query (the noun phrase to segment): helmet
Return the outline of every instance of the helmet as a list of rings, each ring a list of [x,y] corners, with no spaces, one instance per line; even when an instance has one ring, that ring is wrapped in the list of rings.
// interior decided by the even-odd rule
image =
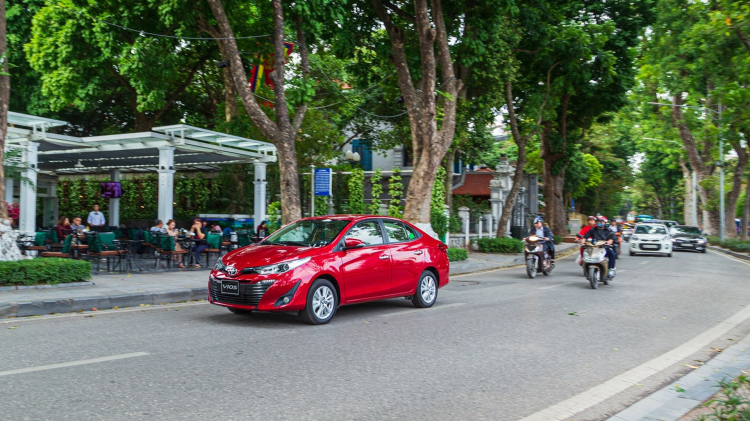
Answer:
[[[544,223],[544,219],[542,217],[538,216],[536,217],[535,217],[533,222],[534,224],[539,223]]]
[[[608,219],[606,217],[602,216],[598,217],[600,218],[597,218],[598,221],[602,221],[606,223],[608,222]]]
[[[594,216],[589,216],[588,215],[587,220],[596,220],[596,217]]]

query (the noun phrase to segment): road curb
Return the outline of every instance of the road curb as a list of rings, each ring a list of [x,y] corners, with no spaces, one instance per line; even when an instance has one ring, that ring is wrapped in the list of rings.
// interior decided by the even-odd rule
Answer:
[[[745,260],[750,261],[750,256],[746,254],[736,252],[719,247],[711,245],[707,245],[707,248],[711,250],[732,256],[738,258]]]
[[[750,367],[750,333],[739,342],[727,348],[700,367],[652,394],[644,398],[610,418],[606,421],[633,421],[637,420],[654,421],[676,421],[703,403],[719,391],[719,382],[733,380]]]
[[[0,318],[33,316],[57,313],[63,313],[81,311],[89,311],[93,308],[100,309],[109,309],[115,307],[136,307],[142,304],[156,305],[157,304],[206,299],[208,295],[207,287],[189,288],[170,290],[150,293],[125,294],[113,296],[94,296],[56,300],[0,303]]]

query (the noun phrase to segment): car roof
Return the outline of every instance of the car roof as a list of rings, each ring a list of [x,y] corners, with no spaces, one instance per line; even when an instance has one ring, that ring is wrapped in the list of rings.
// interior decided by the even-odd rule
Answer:
[[[337,220],[354,221],[356,222],[362,220],[375,218],[390,219],[396,220],[409,223],[399,218],[393,217],[386,215],[373,215],[351,214],[340,214],[338,215],[328,215],[312,217],[306,217],[299,220]]]

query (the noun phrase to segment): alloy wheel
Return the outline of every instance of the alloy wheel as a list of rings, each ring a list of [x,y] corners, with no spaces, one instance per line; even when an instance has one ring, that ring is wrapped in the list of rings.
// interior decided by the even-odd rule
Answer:
[[[435,279],[429,275],[422,278],[420,290],[422,298],[425,303],[431,303],[435,299],[436,293],[436,286]]]
[[[324,320],[330,317],[333,311],[334,303],[334,297],[333,293],[329,287],[325,285],[321,285],[314,293],[312,305],[314,314],[320,319]]]

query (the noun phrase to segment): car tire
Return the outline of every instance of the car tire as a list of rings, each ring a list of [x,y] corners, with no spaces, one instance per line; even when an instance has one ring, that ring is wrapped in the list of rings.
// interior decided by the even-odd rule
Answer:
[[[434,273],[426,269],[421,275],[418,282],[415,294],[412,298],[412,302],[416,308],[427,308],[432,306],[436,302],[438,291],[438,282]]]
[[[668,253],[667,256],[668,257],[672,258],[670,257],[672,257],[672,253]]]
[[[307,295],[306,306],[299,314],[303,321],[315,325],[326,324],[332,319],[336,312],[339,302],[339,298],[337,294],[336,289],[331,282],[325,279],[319,278],[312,283]]]
[[[704,249],[700,252],[705,253],[706,253],[706,249]]]
[[[630,256],[635,256],[636,254],[635,252],[631,251],[629,253]]]
[[[241,309],[236,308],[228,307],[228,310],[233,313],[237,315],[241,315],[246,316],[253,314],[251,310]]]

